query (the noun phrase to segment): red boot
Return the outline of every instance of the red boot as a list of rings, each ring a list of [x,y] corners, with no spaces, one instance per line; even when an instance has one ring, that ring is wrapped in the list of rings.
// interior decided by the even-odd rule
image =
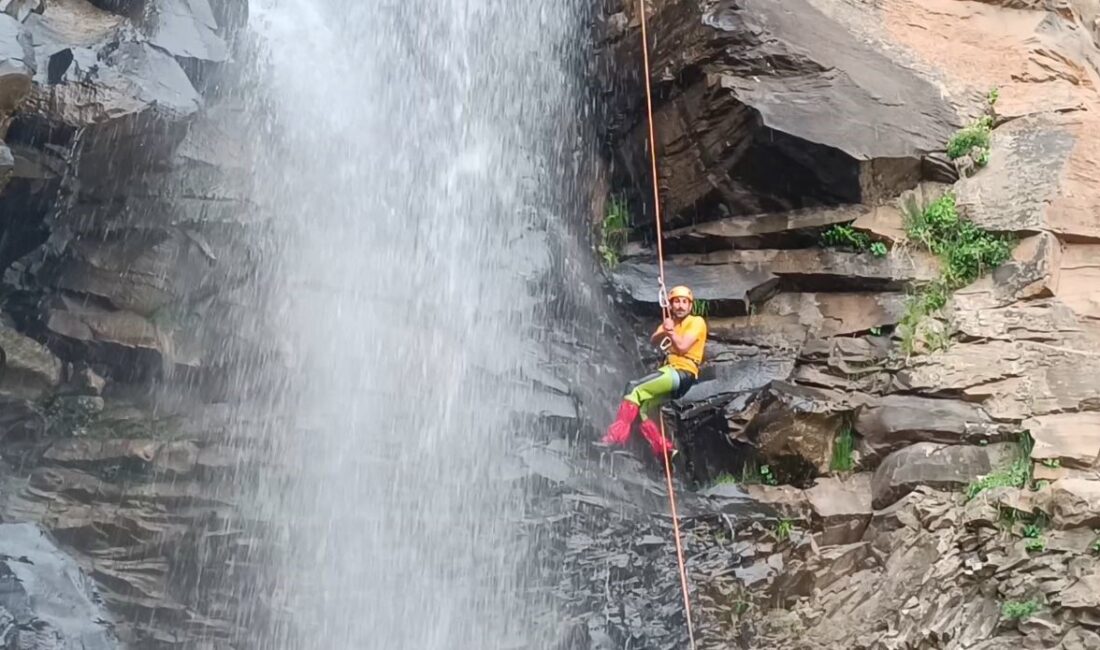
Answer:
[[[623,400],[620,405],[616,419],[608,428],[605,436],[601,439],[601,443],[608,445],[625,445],[629,438],[631,426],[639,411],[639,406],[628,400]]]
[[[652,420],[647,420],[642,421],[641,428],[642,434],[649,443],[653,454],[658,458],[662,460],[666,452],[675,456],[676,450],[671,442],[663,436],[657,423]]]

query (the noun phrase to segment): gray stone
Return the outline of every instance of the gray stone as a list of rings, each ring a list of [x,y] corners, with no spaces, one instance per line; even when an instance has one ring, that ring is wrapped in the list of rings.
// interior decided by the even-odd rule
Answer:
[[[933,443],[919,443],[894,452],[886,457],[875,472],[872,483],[873,505],[876,509],[888,506],[920,486],[927,486],[941,490],[954,490],[963,487],[991,471],[988,454],[979,446],[946,446]]]
[[[33,77],[36,71],[36,60],[31,38],[20,21],[7,14],[1,14],[0,19],[0,117],[6,118],[30,92]]]
[[[1095,528],[1100,526],[1100,481],[1087,478],[1070,477],[1054,481],[1050,486],[1042,490],[1036,498],[1036,503],[1040,509],[1049,515],[1054,526],[1061,529],[1069,529],[1083,527]]]
[[[1047,116],[1019,118],[1002,126],[994,132],[988,166],[980,173],[960,182],[957,187],[957,204],[961,213],[983,228],[999,231],[1037,231],[1045,229],[1068,235],[1100,236],[1100,227],[1081,223],[1052,223],[1049,218],[1051,202],[1059,192],[1064,168],[1076,143],[1075,136],[1067,126]]]
[[[767,270],[740,266],[718,266],[689,265],[685,266],[666,266],[666,282],[669,289],[679,284],[685,284],[691,287],[697,300],[705,300],[719,307],[732,302],[735,310],[744,313],[753,299],[764,295],[776,285],[779,279]],[[619,265],[613,272],[613,278],[620,289],[633,301],[645,307],[654,308],[658,307],[657,283],[658,269],[656,264],[637,261],[628,261]]]
[[[1035,441],[1031,456],[1036,461],[1050,460],[1057,461],[1062,466],[1070,468],[1089,469],[1100,467],[1100,412],[1052,414],[1026,420],[1022,426],[1030,432]]]
[[[213,62],[224,62],[228,57],[228,48],[218,33],[218,24],[208,0],[155,0],[147,11],[146,29],[149,34],[151,43],[175,56]]]
[[[872,504],[871,482],[872,476],[868,473],[861,473],[847,478],[825,477],[816,479],[813,487],[806,491],[807,498],[812,509],[816,524],[822,528],[819,545],[838,545],[853,544],[860,541],[873,513]]]
[[[47,394],[59,385],[61,378],[61,361],[43,345],[21,334],[0,321],[0,395],[28,399],[37,399]]]
[[[41,12],[45,4],[44,0],[0,0],[0,10],[21,22],[25,20],[33,12]]]
[[[973,404],[953,399],[935,399],[910,395],[888,395],[878,399],[860,411],[855,426],[870,451],[877,456],[883,456],[913,443],[920,442],[932,442],[952,444],[963,443],[976,444],[982,441],[993,441],[1010,432],[1008,428],[994,422],[982,408]]]

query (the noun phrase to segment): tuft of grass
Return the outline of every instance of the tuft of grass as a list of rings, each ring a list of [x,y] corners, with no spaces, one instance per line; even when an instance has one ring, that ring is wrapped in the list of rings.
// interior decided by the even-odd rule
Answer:
[[[1034,600],[1026,601],[1008,601],[1003,603],[1001,613],[1004,618],[1010,620],[1025,620],[1029,618],[1039,610],[1040,606],[1038,602]]]
[[[712,484],[716,486],[718,485],[737,484],[738,482],[738,478],[728,473],[723,472],[717,476],[714,480]]]
[[[1025,549],[1030,552],[1041,552],[1045,550],[1045,541],[1041,538],[1029,538],[1025,545]]]
[[[854,434],[850,426],[845,425],[838,434],[834,442],[832,459],[830,467],[833,472],[846,472],[851,470],[854,464],[852,454],[854,446]]]
[[[619,197],[613,197],[608,201],[607,210],[599,228],[599,238],[598,251],[606,267],[610,269],[617,266],[623,249],[628,239],[630,219],[628,208],[625,200]]]
[[[993,120],[991,116],[984,116],[953,134],[947,143],[946,152],[949,159],[954,160],[968,154],[972,155],[976,164],[983,166],[988,162],[988,158]]]
[[[692,314],[698,316],[704,317],[708,315],[710,311],[710,303],[705,299],[694,299],[692,307]]]
[[[870,236],[865,233],[855,230],[850,224],[835,224],[823,232],[820,239],[822,246],[828,247],[848,249],[858,252],[868,251],[876,257],[885,257],[888,253],[888,249],[885,243],[871,240]]]
[[[753,484],[762,484],[774,486],[778,484],[778,480],[771,468],[767,465],[762,465],[758,466],[754,461],[746,461],[743,465],[742,470],[741,483],[746,485]]]
[[[959,216],[954,193],[948,192],[922,210],[910,209],[907,213],[905,228],[908,239],[920,245],[941,260],[941,276],[908,298],[905,311],[899,322],[903,350],[909,355],[914,351],[917,328],[924,319],[942,309],[954,291],[971,283],[1010,259],[1016,241],[1012,237],[988,232]]]
[[[986,490],[998,487],[1008,487],[1023,488],[1030,484],[1032,476],[1032,463],[1030,457],[1034,442],[1027,430],[1020,434],[1016,457],[1008,467],[996,470],[969,485],[966,490],[967,500],[971,500]]]
[[[792,521],[788,519],[779,520],[775,530],[775,536],[777,540],[781,542],[789,539],[791,534],[794,530],[794,526]]]

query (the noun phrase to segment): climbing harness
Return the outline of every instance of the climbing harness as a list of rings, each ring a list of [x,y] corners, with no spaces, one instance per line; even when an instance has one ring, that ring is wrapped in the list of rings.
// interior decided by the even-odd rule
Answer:
[[[670,317],[670,303],[666,289],[664,269],[662,228],[654,126],[650,80],[650,69],[645,0],[638,0],[641,30],[648,128],[656,228],[659,276],[658,301],[662,310],[662,318]],[[691,612],[689,592],[672,476],[669,447],[666,445],[663,453],[667,487],[673,524],[679,572],[687,626],[691,650],[696,648]],[[658,407],[658,418],[662,438],[667,439],[663,414]],[[672,343],[666,336],[667,346],[662,342],[661,349],[666,350]]]

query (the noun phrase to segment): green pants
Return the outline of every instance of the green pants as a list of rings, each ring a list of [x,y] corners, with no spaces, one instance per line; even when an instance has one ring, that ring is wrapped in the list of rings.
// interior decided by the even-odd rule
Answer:
[[[684,394],[695,382],[695,378],[689,373],[677,370],[669,366],[663,366],[656,372],[628,384],[624,399],[638,405],[642,420],[649,419],[665,403]]]

